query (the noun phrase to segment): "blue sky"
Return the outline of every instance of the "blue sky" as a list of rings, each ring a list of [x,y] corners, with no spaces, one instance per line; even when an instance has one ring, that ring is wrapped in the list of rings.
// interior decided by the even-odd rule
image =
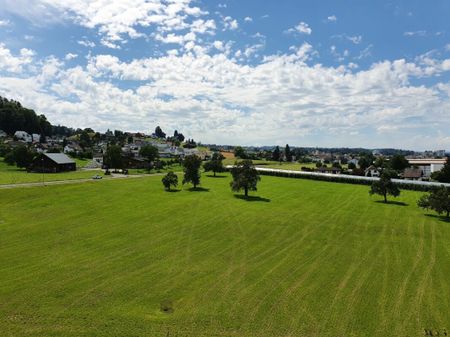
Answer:
[[[157,124],[170,133],[175,129],[206,143],[257,145],[337,146],[392,147],[415,149],[450,149],[450,1],[428,1],[280,1],[134,0],[130,1],[84,0],[14,0],[0,0],[0,95],[16,99],[44,114],[53,122],[76,127],[93,127],[104,132],[107,128],[150,132]]]

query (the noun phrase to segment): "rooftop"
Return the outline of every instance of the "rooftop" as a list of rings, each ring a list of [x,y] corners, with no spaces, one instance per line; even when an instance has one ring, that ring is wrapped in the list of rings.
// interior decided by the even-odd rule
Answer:
[[[44,153],[44,155],[53,161],[58,164],[71,164],[75,163],[75,161],[66,155],[62,153]]]

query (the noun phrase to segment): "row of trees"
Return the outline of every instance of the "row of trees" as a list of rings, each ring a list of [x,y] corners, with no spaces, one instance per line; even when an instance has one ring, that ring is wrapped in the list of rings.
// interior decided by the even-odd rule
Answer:
[[[246,159],[240,162],[237,162],[231,170],[231,172],[233,179],[230,185],[232,190],[236,192],[243,190],[245,197],[248,197],[248,191],[257,191],[257,184],[260,178],[251,160]],[[199,184],[200,185],[201,176],[200,171],[202,161],[198,156],[194,155],[186,156],[183,162],[183,170],[184,174],[182,184],[191,183],[195,190]],[[204,164],[205,171],[213,171],[215,177],[217,172],[223,172],[225,169],[222,163],[224,157],[219,153],[215,153],[210,161]],[[173,172],[168,172],[162,179],[162,183],[167,191],[171,191],[171,188],[178,186],[178,176]]]
[[[1,129],[11,136],[16,131],[21,130],[30,133],[36,133],[46,135],[51,135],[52,131],[52,125],[49,123],[44,115],[37,115],[34,110],[28,109],[23,107],[20,102],[0,97],[0,123]]]

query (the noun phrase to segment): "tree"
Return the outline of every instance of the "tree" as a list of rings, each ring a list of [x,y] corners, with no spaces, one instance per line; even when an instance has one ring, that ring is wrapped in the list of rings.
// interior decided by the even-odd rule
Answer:
[[[171,186],[176,187],[178,184],[178,178],[176,174],[174,172],[170,171],[162,178],[162,182],[164,186],[167,191],[171,191]]]
[[[234,153],[235,157],[243,159],[247,158],[246,157],[246,153],[245,149],[240,146],[238,146],[234,148]]]
[[[224,172],[225,168],[223,164],[223,160],[226,158],[219,152],[215,152],[212,156],[211,160],[207,162],[203,165],[205,172],[209,172],[212,171],[214,175],[215,178],[216,176],[216,172]]]
[[[357,168],[356,167],[355,163],[351,162],[349,163],[348,164],[348,168],[349,170],[353,170]]]
[[[286,144],[285,151],[285,157],[287,162],[292,162],[292,153],[288,144]]]
[[[391,169],[396,170],[394,171],[400,172],[409,167],[410,165],[408,161],[405,157],[405,156],[397,154],[392,157],[390,161],[390,165]]]
[[[149,172],[151,170],[152,164],[159,156],[158,148],[154,146],[150,145],[146,145],[140,148],[139,155],[147,159],[148,163],[148,167],[147,168]]]
[[[371,164],[372,166],[373,161],[372,157],[368,156],[369,155],[365,155],[361,157],[360,157],[358,161],[358,163],[359,167],[363,170],[366,170]]]
[[[155,129],[155,133],[156,137],[161,138],[165,138],[166,136],[166,135],[162,130],[160,126],[157,126]]]
[[[13,151],[9,151],[11,152],[7,152],[4,156],[4,162],[11,166],[15,164],[14,154]]]
[[[14,161],[17,167],[22,168],[28,168],[32,162],[34,157],[34,153],[29,150],[27,146],[22,145],[17,147],[13,149],[13,155]]]
[[[83,130],[81,134],[80,135],[79,142],[80,146],[84,149],[91,146],[91,138],[89,134],[86,130]]]
[[[279,146],[276,146],[276,147],[272,153],[272,159],[275,161],[280,161],[281,159],[281,155],[280,151]]]
[[[371,188],[369,192],[371,195],[376,194],[384,196],[384,202],[387,203],[387,196],[388,194],[396,197],[400,195],[400,191],[397,185],[390,180],[396,173],[388,170],[384,170],[381,175],[379,180],[373,182]]]
[[[183,164],[184,170],[184,175],[182,183],[184,184],[187,183],[192,183],[194,187],[194,190],[200,183],[200,174],[201,158],[195,155],[189,155],[184,158]]]
[[[120,146],[116,145],[110,145],[107,149],[104,158],[104,162],[107,166],[109,168],[118,169],[122,169],[124,165],[122,155],[122,151]]]
[[[258,173],[253,164],[252,160],[244,160],[240,162],[236,162],[234,166],[231,170],[233,180],[230,184],[233,191],[238,192],[243,189],[245,197],[247,198],[249,190],[253,191],[257,191],[257,184],[260,179]]]
[[[426,209],[430,209],[436,211],[440,215],[445,213],[448,219],[450,216],[450,189],[444,186],[440,186],[442,187],[435,188],[427,195],[422,196],[417,203],[419,207]]]
[[[434,180],[436,180],[443,183],[450,183],[450,157],[447,157],[447,161],[444,166],[440,171],[436,172],[433,173],[431,177]]]

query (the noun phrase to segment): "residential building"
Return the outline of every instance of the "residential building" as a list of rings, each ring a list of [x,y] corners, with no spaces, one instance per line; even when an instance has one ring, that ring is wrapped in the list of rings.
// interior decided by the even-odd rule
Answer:
[[[33,142],[32,141],[32,137],[31,135],[24,131],[16,131],[14,135],[14,136],[17,140],[22,141],[29,143]]]
[[[426,159],[408,159],[409,164],[412,166],[422,170],[423,174],[423,177],[428,178],[430,177],[432,173],[439,171],[443,168],[447,160],[448,159],[432,159],[428,158],[428,159],[424,158]]]

